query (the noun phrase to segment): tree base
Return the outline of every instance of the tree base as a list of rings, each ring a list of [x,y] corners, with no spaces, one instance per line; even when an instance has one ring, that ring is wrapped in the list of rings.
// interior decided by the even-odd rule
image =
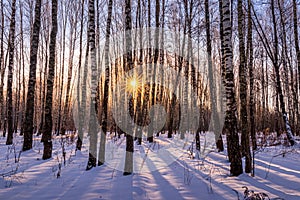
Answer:
[[[149,137],[148,136],[147,140],[149,143],[153,143],[153,136]]]
[[[44,142],[44,150],[42,159],[44,160],[49,159],[52,157],[52,141],[48,142]]]
[[[104,163],[100,161],[98,161],[98,166],[100,166],[104,165]]]
[[[96,158],[92,155],[89,153],[89,159],[87,164],[86,171],[90,170],[94,167],[96,167]]]
[[[123,172],[123,175],[126,176],[131,175],[133,173],[131,172]]]
[[[79,137],[76,144],[76,150],[77,150],[81,151],[82,143],[82,141]]]

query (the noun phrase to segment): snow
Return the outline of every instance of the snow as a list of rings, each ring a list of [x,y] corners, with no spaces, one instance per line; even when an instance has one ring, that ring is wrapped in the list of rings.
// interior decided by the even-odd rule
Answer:
[[[22,136],[15,136],[14,145],[5,146],[5,138],[0,137],[0,199],[124,199],[205,199],[221,200],[226,199],[238,199],[233,189],[239,193],[241,199],[243,199],[243,185],[256,192],[264,192],[271,198],[282,198],[288,200],[300,200],[300,150],[294,147],[273,146],[261,148],[255,155],[255,178],[246,173],[236,177],[229,176],[229,163],[226,156],[226,151],[221,153],[211,152],[205,157],[199,160],[191,158],[188,151],[182,148],[180,156],[172,163],[155,171],[142,172],[127,176],[123,176],[122,172],[112,168],[106,165],[94,168],[89,171],[85,171],[88,155],[87,138],[81,151],[75,151],[75,140],[65,139],[66,159],[65,165],[62,156],[61,144],[62,140],[58,137],[53,140],[54,147],[53,152],[53,158],[45,161],[41,159],[42,157],[43,146],[40,142],[40,137],[35,136],[32,150],[21,153],[19,162],[15,163],[22,146]],[[56,178],[59,170],[59,163],[61,163],[60,178]]]

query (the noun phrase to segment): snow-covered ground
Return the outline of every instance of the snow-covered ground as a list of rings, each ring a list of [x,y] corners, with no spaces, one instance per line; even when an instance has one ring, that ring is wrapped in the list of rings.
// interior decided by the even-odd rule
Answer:
[[[238,177],[229,177],[229,164],[225,153],[211,152],[202,160],[192,159],[187,149],[181,149],[182,153],[173,163],[155,171],[136,173],[129,176],[123,176],[122,172],[105,165],[85,172],[88,155],[88,147],[86,139],[82,151],[75,152],[75,139],[63,139],[66,151],[66,162],[63,161],[61,139],[56,137],[54,141],[53,158],[45,161],[41,159],[43,147],[39,137],[35,136],[32,150],[19,154],[22,144],[22,136],[17,136],[14,141],[14,145],[5,146],[5,138],[0,137],[0,199],[123,199],[193,199],[215,200],[228,199],[237,199],[237,195],[233,190],[237,191],[243,200],[243,185],[256,192],[264,192],[271,198],[280,198],[288,200],[300,200],[300,150],[281,146],[266,147],[257,152],[255,156],[255,178],[248,174],[243,174]]]

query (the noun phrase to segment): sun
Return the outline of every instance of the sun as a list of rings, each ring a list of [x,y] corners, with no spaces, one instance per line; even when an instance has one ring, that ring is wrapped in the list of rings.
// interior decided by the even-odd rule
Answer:
[[[141,77],[137,76],[129,76],[128,78],[127,76],[126,83],[126,90],[131,93],[134,93],[138,91],[142,84],[141,81]]]
[[[137,86],[137,81],[134,79],[133,78],[130,82],[130,86],[133,88],[136,88]]]

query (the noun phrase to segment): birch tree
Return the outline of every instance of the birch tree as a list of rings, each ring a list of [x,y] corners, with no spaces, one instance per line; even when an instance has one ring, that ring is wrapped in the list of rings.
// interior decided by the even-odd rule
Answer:
[[[214,70],[212,59],[212,50],[210,28],[210,19],[209,4],[209,0],[205,0],[205,12],[206,32],[206,44],[208,63],[208,72],[210,91],[210,99],[211,97],[210,103],[212,114],[210,115],[212,115],[211,119],[213,120],[213,124],[215,135],[216,144],[218,151],[223,151],[224,149],[222,137],[221,132],[221,127],[219,115],[217,112],[217,99],[215,83],[215,77],[213,72]]]
[[[32,148],[33,134],[34,127],[33,126],[34,109],[35,101],[35,97],[34,99],[35,94],[36,74],[37,56],[39,40],[39,36],[41,21],[40,22],[41,10],[41,6],[42,0],[36,0],[35,10],[35,14],[31,40],[30,55],[30,64],[29,79],[27,96],[26,107],[25,118],[23,126],[24,126],[24,133],[23,152]]]
[[[233,62],[232,39],[231,15],[230,4],[230,0],[222,0],[222,7],[223,19],[221,22],[223,26],[223,31],[220,32],[224,39],[223,49],[224,53],[225,81],[225,88],[227,103],[227,107],[225,121],[225,126],[224,131],[227,137],[227,141],[228,155],[230,163],[230,172],[233,176],[237,176],[243,173],[241,156],[239,148],[239,139],[237,129],[237,125],[236,112],[237,110],[236,105],[234,85]]]
[[[125,27],[126,35],[125,33],[126,41],[125,47],[126,49],[126,62],[124,66],[124,70],[125,72],[129,71],[132,67],[133,65],[131,47],[132,47],[131,34],[132,25],[131,16],[131,0],[125,0]],[[131,134],[126,134],[126,153],[124,170],[123,175],[128,175],[132,174],[133,170],[133,154],[134,150],[133,137]],[[129,105],[129,110],[132,110],[133,105],[131,102]]]
[[[247,108],[247,82],[246,75],[247,77],[246,68],[246,58],[245,51],[244,32],[245,28],[244,21],[243,4],[243,0],[238,0],[238,27],[239,49],[239,83],[240,105],[240,109],[241,135],[242,133],[241,139],[242,155],[244,155],[246,159],[245,172],[250,174],[251,170],[251,157],[249,139],[248,117]]]
[[[90,142],[89,151],[89,156],[87,165],[86,170],[89,170],[96,166],[97,146],[97,129],[98,131],[97,122],[97,101],[96,97],[97,91],[97,65],[96,56],[95,35],[95,1],[93,0],[89,0],[88,4],[89,12],[88,16],[89,18],[88,22],[89,24],[88,29],[88,33],[89,49],[90,55],[91,83],[91,90],[90,107],[90,111],[89,128],[88,130],[90,138],[89,137]]]
[[[104,164],[105,160],[105,149],[106,135],[108,127],[108,108],[109,86],[110,76],[109,59],[109,55],[110,35],[111,29],[112,9],[113,5],[112,4],[112,0],[109,0],[108,5],[108,14],[106,26],[105,45],[104,50],[105,68],[105,72],[104,91],[102,105],[102,123],[101,121],[102,127],[102,131],[100,139],[99,158],[98,165],[100,165]]]
[[[50,38],[49,53],[50,51],[49,57],[48,72],[46,97],[45,114],[45,121],[43,129],[42,141],[44,144],[43,159],[47,159],[51,158],[52,154],[52,143],[51,139],[52,135],[52,124],[53,126],[52,117],[52,106],[53,92],[54,86],[53,81],[54,83],[55,65],[56,65],[55,60],[56,46],[57,24],[57,0],[52,0],[52,28]]]
[[[83,28],[84,22],[83,24],[84,16],[84,4],[85,0],[82,0],[81,5],[81,12],[80,27],[79,46],[79,58],[80,58],[78,62],[78,70],[77,89],[77,97],[78,115],[79,119],[78,126],[78,136],[76,144],[76,150],[81,150],[83,137],[83,127],[85,115],[86,107],[86,102],[85,104],[86,97],[84,93],[86,92],[86,79],[82,80],[82,83],[81,81],[82,77],[86,77],[87,68],[86,70],[86,63],[84,66],[84,74],[85,75],[81,76],[82,61],[81,63],[83,44],[82,46],[83,40]],[[89,46],[87,44],[86,55],[85,57],[86,59],[85,64],[86,62],[87,63],[88,54],[89,50]],[[81,90],[80,87],[81,83],[82,85]],[[81,98],[80,95],[84,95]]]
[[[8,74],[7,83],[7,130],[8,132],[7,136],[6,145],[9,145],[13,143],[13,108],[12,103],[13,105],[12,93],[13,73],[14,60],[15,40],[15,27],[16,21],[15,23],[16,7],[16,0],[13,0],[11,8],[12,10],[10,25],[9,38],[8,48],[9,54]]]

